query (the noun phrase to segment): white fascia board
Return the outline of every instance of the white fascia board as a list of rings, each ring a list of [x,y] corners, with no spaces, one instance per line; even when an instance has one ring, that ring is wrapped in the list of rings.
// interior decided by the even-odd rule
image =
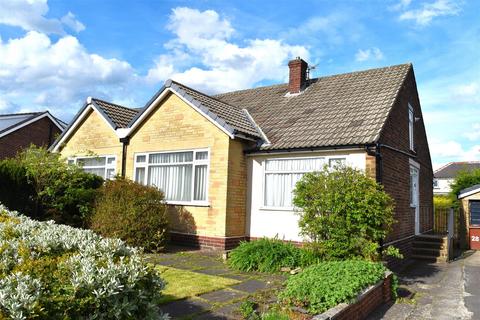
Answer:
[[[130,128],[119,128],[115,130],[117,135],[120,139],[127,137],[131,131]]]
[[[0,134],[0,138],[9,134],[24,127],[41,119],[45,117],[48,117],[59,129],[63,131],[63,127],[50,115],[48,111],[40,115],[16,126]]]
[[[173,93],[188,105],[191,107],[211,122],[222,131],[226,134],[232,139],[234,139],[234,135],[228,131],[218,123],[190,101],[186,99],[180,94],[175,90],[169,87],[165,88],[163,92],[148,106],[146,111],[141,115],[129,129],[130,131],[134,131],[135,129],[152,111],[165,97],[169,91]]]
[[[458,196],[458,199],[461,199],[477,193],[480,192],[480,187],[475,189],[464,193],[460,193]]]

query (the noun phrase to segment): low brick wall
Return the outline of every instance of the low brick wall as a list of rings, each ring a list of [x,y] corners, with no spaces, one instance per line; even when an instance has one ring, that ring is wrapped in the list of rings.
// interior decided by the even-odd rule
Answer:
[[[216,237],[202,236],[193,234],[170,232],[170,242],[174,244],[196,248],[203,248],[223,250],[230,250],[236,247],[242,241],[246,240],[246,237]]]
[[[360,320],[364,319],[377,308],[383,304],[391,301],[392,299],[391,291],[392,279],[393,274],[391,272],[387,272],[384,279],[376,284],[368,288],[357,297],[354,302],[349,304],[343,303],[336,306],[319,315],[312,317],[316,320]]]

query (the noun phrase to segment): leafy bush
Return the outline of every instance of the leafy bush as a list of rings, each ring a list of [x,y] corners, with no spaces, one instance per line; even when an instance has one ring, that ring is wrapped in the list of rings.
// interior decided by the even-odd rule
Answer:
[[[298,213],[300,217],[299,223],[301,234],[311,241],[311,245],[317,253],[326,259],[343,259],[357,257],[362,257],[368,259],[379,259],[379,242],[387,236],[394,221],[393,216],[393,201],[389,195],[383,191],[383,187],[360,171],[349,167],[339,167],[335,170],[331,170],[325,167],[322,171],[305,174],[302,179],[298,182],[294,191],[294,205],[300,209]]]
[[[307,268],[300,273],[287,279],[285,288],[279,295],[280,300],[291,305],[304,308],[311,314],[316,314],[321,313],[343,302],[347,303],[354,299],[361,291],[383,279],[387,269],[381,263],[358,260],[348,260],[344,261],[330,261],[321,263]]]
[[[167,319],[160,312],[157,306],[164,284],[154,268],[145,264],[137,249],[127,246],[120,240],[102,238],[91,231],[78,229],[63,225],[57,225],[52,222],[39,222],[13,212],[0,205],[0,318],[27,319],[35,318],[48,319],[119,319],[134,318]]]
[[[460,192],[462,190],[480,183],[480,169],[477,169],[469,171],[465,170],[459,172],[451,185],[451,189],[450,196],[451,200],[454,205],[458,205],[457,196]]]
[[[278,272],[283,267],[295,268],[310,265],[319,262],[319,258],[310,250],[299,248],[290,243],[286,243],[277,239],[272,239],[265,238],[248,242],[243,242],[231,252],[228,261],[229,265],[233,268],[243,271]]]
[[[435,209],[447,209],[452,207],[453,206],[453,202],[451,197],[442,195],[434,195],[433,200]]]
[[[31,217],[38,219],[53,219],[57,222],[77,226],[84,226],[91,212],[97,189],[102,185],[103,179],[95,175],[86,173],[76,166],[68,165],[65,159],[61,158],[59,154],[49,152],[43,148],[32,146],[19,154],[15,160],[11,159],[0,161],[0,189],[11,189],[4,193],[0,193],[0,201],[13,210],[17,210]]]
[[[167,226],[166,207],[163,193],[154,187],[145,186],[129,180],[123,179],[116,179],[118,180],[107,181],[99,191],[99,195],[95,205],[95,211],[91,221],[91,228],[104,236],[120,238],[130,245],[143,247],[147,251],[151,251],[156,252],[162,250],[165,244],[167,235]]]

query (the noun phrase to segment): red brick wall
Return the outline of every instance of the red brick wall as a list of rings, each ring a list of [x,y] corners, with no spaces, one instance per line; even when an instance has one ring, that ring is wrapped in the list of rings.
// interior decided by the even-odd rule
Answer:
[[[45,117],[37,121],[19,129],[1,138],[0,139],[0,159],[13,157],[21,150],[27,147],[31,144],[48,147],[55,141],[55,139],[61,132],[55,124],[48,118]]]
[[[413,71],[411,68],[400,91],[399,96],[387,120],[379,140],[381,144],[388,145],[406,152],[410,153],[408,123],[408,103],[413,107],[415,117],[421,120],[414,122],[414,140],[416,157],[411,158],[420,164],[419,188],[420,194],[420,228],[422,232],[429,230],[433,227],[433,189],[432,185],[433,175],[431,161],[424,124]],[[398,240],[414,235],[415,220],[414,211],[410,207],[410,171],[409,156],[382,146],[381,150],[382,158],[383,183],[385,190],[395,199],[395,218],[397,222],[386,242]]]

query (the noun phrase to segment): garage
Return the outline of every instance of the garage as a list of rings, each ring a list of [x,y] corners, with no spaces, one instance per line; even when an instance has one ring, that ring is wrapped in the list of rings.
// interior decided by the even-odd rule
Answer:
[[[480,184],[462,190],[457,199],[461,200],[461,206],[463,210],[465,219],[466,229],[468,233],[468,241],[470,249],[476,250],[480,250]]]

